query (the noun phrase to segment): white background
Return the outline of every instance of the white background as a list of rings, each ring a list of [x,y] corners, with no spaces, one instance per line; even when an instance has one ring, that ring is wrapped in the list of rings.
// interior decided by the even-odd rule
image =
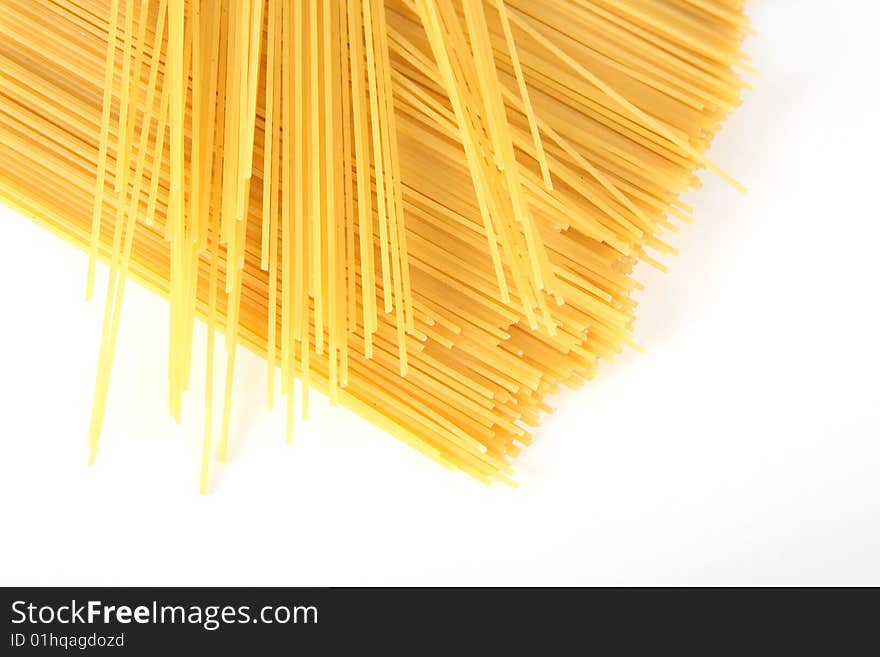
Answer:
[[[316,399],[313,420],[299,424],[295,447],[284,447],[283,414],[265,412],[264,364],[248,353],[240,358],[232,462],[216,475],[213,495],[196,493],[202,389],[198,375],[179,429],[165,414],[166,303],[129,285],[99,463],[86,466],[86,433],[103,302],[82,303],[87,257],[20,216],[0,208],[2,319],[0,323],[0,584],[242,585],[491,584],[880,584],[880,357],[878,169],[878,4],[870,0],[756,0],[749,4],[757,34],[747,45],[763,75],[719,136],[711,155],[751,188],[744,197],[709,174],[704,189],[689,196],[699,219],[673,239],[682,252],[665,275],[646,269],[637,332],[649,353],[622,356],[581,392],[564,394],[518,465],[521,488],[488,487],[449,473],[347,411]],[[195,372],[201,371],[204,333],[197,335]]]

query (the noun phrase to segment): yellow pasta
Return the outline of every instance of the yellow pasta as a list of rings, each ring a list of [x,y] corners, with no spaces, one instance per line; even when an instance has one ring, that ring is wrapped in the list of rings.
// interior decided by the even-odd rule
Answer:
[[[91,297],[99,256],[110,268],[88,443],[90,460],[97,457],[126,282],[130,277],[169,298],[168,411],[179,423],[190,378],[195,318],[208,323],[206,388],[199,488],[209,492],[213,456],[223,462],[229,452],[236,351],[240,345],[266,356],[269,403],[285,398],[288,443],[294,440],[295,390],[300,389],[300,413],[308,416],[310,388],[316,388],[442,464],[485,481],[513,482],[512,460],[526,444],[553,394],[591,379],[599,363],[634,342],[633,266],[675,251],[662,237],[691,215],[678,194],[699,184],[694,171],[704,167],[740,186],[704,154],[725,116],[738,105],[750,68],[740,46],[749,28],[740,0],[32,0],[1,0],[0,5],[0,198],[90,254],[85,293]],[[217,331],[225,337],[225,368],[213,361]],[[216,408],[214,378],[224,369],[222,408]]]

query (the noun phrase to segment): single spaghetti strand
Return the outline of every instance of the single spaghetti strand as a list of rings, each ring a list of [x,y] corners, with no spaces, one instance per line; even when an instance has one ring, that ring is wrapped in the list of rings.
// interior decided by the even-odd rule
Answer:
[[[210,478],[210,459],[212,443],[214,382],[215,341],[217,317],[217,300],[218,272],[220,256],[219,241],[219,229],[218,212],[211,212],[211,225],[208,237],[210,251],[209,255],[210,267],[208,287],[207,339],[206,346],[205,389],[205,400],[203,425],[203,439],[201,455],[200,482],[199,486],[201,494],[208,494]]]
[[[203,129],[206,96],[204,74],[203,31],[205,27],[201,15],[201,0],[190,0],[191,40],[191,82],[192,96],[190,162],[191,162],[189,203],[190,215],[190,232],[192,241],[195,246],[191,250],[197,255],[199,251],[199,240],[202,232],[200,226],[202,219],[202,192],[203,176],[202,172],[204,156],[202,151]],[[198,260],[196,256],[193,280],[193,309],[195,304],[194,291],[197,285],[198,273]]]
[[[293,9],[290,0],[283,0],[280,4],[281,20],[281,57],[282,79],[281,95],[282,101],[281,128],[282,138],[281,161],[281,251],[281,382],[282,394],[288,395],[288,405],[292,402],[293,358],[293,321],[292,308],[294,303],[292,291],[293,261],[291,249],[292,239],[292,220],[291,183],[293,160],[293,124],[296,120],[293,115],[292,103],[291,82],[300,79],[290,54],[293,46],[292,30],[294,25]],[[299,203],[298,193],[293,199],[293,203]]]
[[[308,332],[303,330],[303,325],[308,326],[308,293],[306,280],[301,273],[306,270],[306,256],[304,244],[307,201],[305,197],[307,176],[306,162],[305,124],[307,117],[305,90],[306,83],[305,42],[306,36],[305,27],[306,19],[304,3],[298,2],[291,19],[295,36],[289,36],[288,41],[293,40],[293,59],[290,76],[286,76],[286,82],[293,76],[293,87],[292,96],[294,113],[284,120],[286,125],[291,125],[287,121],[293,122],[293,139],[289,140],[289,148],[287,152],[293,153],[294,174],[293,245],[293,257],[297,268],[291,270],[291,278],[285,289],[297,314],[292,319],[291,331],[293,340],[301,341]],[[290,98],[291,94],[289,85],[284,91],[285,97]],[[290,54],[284,58],[290,64]],[[291,382],[293,374],[291,366]]]
[[[180,333],[184,300],[182,294],[185,288],[184,255],[184,178],[184,138],[185,84],[184,80],[185,42],[185,4],[183,0],[169,0],[169,13],[168,74],[170,87],[170,125],[171,129],[170,162],[171,178],[169,194],[169,206],[167,222],[171,227],[171,260],[169,280],[171,295],[169,362],[169,405],[171,414],[178,423],[181,418],[181,397],[183,386],[181,367]]]
[[[277,65],[276,60],[281,55],[275,51],[276,25],[276,12],[271,7],[268,13],[265,94],[265,118],[263,172],[261,239],[261,254],[260,265],[262,270],[267,270],[269,266],[269,237],[272,214],[271,195],[273,177],[270,174],[273,164],[273,144],[275,128],[275,106],[274,97],[275,87],[274,82]]]
[[[232,179],[233,189],[233,218],[239,222],[245,220],[246,203],[245,190],[250,177],[248,172],[252,163],[252,158],[248,158],[252,141],[249,137],[250,84],[251,62],[252,19],[251,12],[253,0],[240,0],[237,4],[241,11],[237,22],[238,52],[236,65],[238,86],[236,95],[232,101],[237,103],[237,124],[232,126],[233,131],[237,133],[238,140],[236,149],[234,174]],[[237,232],[238,227],[230,225],[230,232]]]
[[[244,258],[248,205],[246,200],[249,196],[249,180],[241,181],[237,175],[243,170],[241,132],[233,125],[231,133],[236,140],[235,168],[231,180],[237,183],[237,189],[231,201],[235,214],[230,217],[227,251],[227,312],[226,341],[227,357],[221,431],[218,448],[218,460],[225,463],[228,458],[233,388],[237,349],[239,337],[239,328],[244,269]],[[247,89],[248,81],[245,74],[250,68],[247,58],[251,52],[249,45],[251,15],[249,6],[239,6],[240,12],[234,20],[238,53],[245,56],[244,66],[240,66],[237,76],[233,76],[236,86],[237,95],[232,100],[232,105],[237,106],[236,117],[240,122],[247,111],[247,97],[240,94],[242,88]]]
[[[339,73],[333,68],[336,61],[334,54],[334,33],[337,27],[331,8],[331,0],[322,0],[322,47],[323,93],[324,173],[324,226],[326,246],[326,260],[324,276],[326,280],[326,295],[327,331],[329,370],[328,378],[330,403],[336,404],[338,400],[338,389],[339,379],[337,342],[337,273],[336,269],[337,249],[337,225],[340,220],[337,214],[335,164],[337,159],[336,144],[336,131],[337,125],[334,119],[338,102],[335,98],[337,86],[333,77]]]
[[[349,0],[348,9],[348,31],[351,56],[352,105],[354,129],[358,222],[362,299],[362,307],[365,345],[364,349],[366,358],[372,357],[372,336],[377,325],[376,294],[374,279],[372,213],[370,183],[369,150],[367,135],[367,110],[364,106],[363,64],[364,60],[361,13],[357,0]]]
[[[379,95],[376,66],[376,58],[374,38],[373,12],[375,0],[366,0],[362,3],[363,11],[363,30],[365,41],[367,80],[371,126],[374,171],[376,182],[376,194],[379,234],[380,257],[385,314],[391,312],[393,308],[388,229],[388,213],[385,181],[386,173],[384,169],[382,137],[379,108]]]
[[[318,56],[321,51],[319,39],[321,33],[318,0],[310,0],[309,9],[309,99],[311,144],[310,155],[310,179],[309,194],[311,201],[310,223],[309,227],[311,239],[310,260],[311,265],[310,278],[310,285],[314,314],[314,341],[316,354],[321,354],[323,349],[324,315],[322,269],[322,202],[321,183],[324,173],[321,166],[321,134],[324,127],[321,115],[321,63]],[[308,378],[307,368],[304,372],[304,379]],[[307,332],[304,340],[309,341]],[[325,157],[329,157],[330,153],[324,153]]]
[[[199,488],[202,495],[208,494],[210,483],[210,465],[213,433],[214,395],[214,372],[216,329],[218,310],[217,305],[220,256],[220,234],[219,211],[216,195],[212,207],[203,206],[204,216],[200,227],[204,229],[205,239],[209,249],[208,258],[209,262],[207,316],[206,321],[207,328],[205,382],[205,394]],[[219,58],[224,12],[216,10],[212,14],[208,42],[210,49],[208,89],[216,89],[218,85],[217,76],[222,74],[219,68]],[[213,180],[213,173],[217,170],[215,154],[207,149],[204,153],[206,166],[203,172],[203,183],[206,196]],[[215,108],[219,101],[213,94],[208,95],[208,117],[217,115]],[[211,133],[216,134],[218,130],[216,125]]]
[[[279,167],[282,157],[280,153],[281,78],[282,66],[273,61],[282,55],[282,3],[275,2],[269,4],[266,82],[266,112],[267,116],[264,140],[266,155],[264,160],[263,219],[261,242],[261,249],[268,247],[268,276],[269,280],[267,334],[267,399],[270,410],[274,407],[275,395],[277,336],[278,240],[278,223]]]
[[[215,146],[218,142],[217,122],[218,112],[218,88],[220,84],[220,44],[224,13],[223,4],[219,7],[213,7],[213,11],[207,11],[210,18],[207,29],[207,42],[209,49],[204,60],[207,76],[207,115],[203,123],[205,134],[202,139],[202,160],[200,193],[202,197],[200,204],[202,216],[199,220],[199,249],[203,251],[208,249],[208,233],[212,212],[216,214],[216,209],[212,208],[214,185],[214,174],[218,167],[216,161]],[[212,9],[206,4],[205,9]]]
[[[251,23],[247,73],[248,73],[247,117],[244,161],[245,165],[243,180],[250,180],[253,173],[253,159],[254,143],[257,109],[257,97],[259,88],[261,47],[263,42],[264,8],[264,0],[250,0],[254,3],[251,13]]]
[[[104,94],[103,98],[100,131],[101,138],[99,144],[95,187],[89,251],[89,260],[86,290],[86,300],[92,299],[94,287],[94,282],[103,207],[108,143],[110,135],[110,119],[112,104],[116,46],[119,8],[120,0],[110,0],[110,12],[108,38],[106,52],[105,77],[103,86]]]
[[[344,262],[346,310],[342,337],[343,341],[340,368],[340,385],[345,388],[348,384],[349,334],[357,331],[357,256],[355,248],[355,221],[354,204],[351,114],[351,95],[350,54],[347,12],[347,4],[340,2],[338,9],[340,46],[340,94],[342,105],[341,125],[343,152],[341,162],[344,193],[344,239],[340,239],[345,255]]]

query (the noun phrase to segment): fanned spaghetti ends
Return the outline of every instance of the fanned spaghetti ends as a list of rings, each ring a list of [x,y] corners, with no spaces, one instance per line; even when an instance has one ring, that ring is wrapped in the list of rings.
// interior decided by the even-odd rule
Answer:
[[[739,104],[749,66],[739,47],[749,28],[739,0],[0,0],[0,198],[90,253],[85,292],[91,297],[99,258],[110,267],[88,445],[92,461],[98,449],[126,283],[131,277],[169,298],[168,410],[179,422],[190,380],[194,322],[202,318],[208,329],[201,491],[208,491],[211,462],[228,454],[236,350],[241,345],[266,356],[270,405],[283,396],[289,442],[297,415],[308,416],[310,389],[316,388],[437,461],[486,481],[512,482],[512,459],[529,441],[550,394],[593,378],[598,363],[633,345],[633,265],[675,251],[662,237],[691,215],[678,194],[699,184],[694,171],[706,167],[739,186],[705,156],[708,144],[726,115]],[[225,364],[213,362],[218,331],[225,337]],[[215,372],[223,366],[225,386],[214,391]]]

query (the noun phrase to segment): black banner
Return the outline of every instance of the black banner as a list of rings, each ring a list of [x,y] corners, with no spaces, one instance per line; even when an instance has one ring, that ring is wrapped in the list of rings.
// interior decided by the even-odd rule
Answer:
[[[326,654],[390,648],[408,654],[434,653],[441,648],[470,654],[479,649],[489,656],[513,648],[517,653],[527,647],[538,655],[577,654],[596,649],[614,654],[652,647],[695,648],[711,655],[720,649],[788,648],[805,638],[814,649],[823,645],[838,655],[848,642],[857,642],[858,633],[873,627],[877,612],[876,591],[870,592],[868,605],[843,605],[849,594],[836,591],[828,598],[809,591],[702,591],[583,589],[322,589],[294,588],[0,588],[4,634],[0,642],[0,655],[63,654],[182,654],[186,651],[220,650],[219,654]],[[833,617],[846,622],[846,632],[834,632]]]

